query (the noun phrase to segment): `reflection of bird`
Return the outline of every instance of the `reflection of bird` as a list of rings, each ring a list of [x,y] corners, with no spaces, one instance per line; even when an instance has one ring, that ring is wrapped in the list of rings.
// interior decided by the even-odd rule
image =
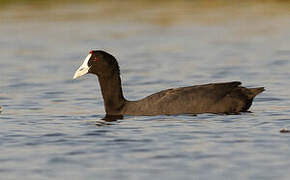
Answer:
[[[77,71],[75,72],[74,79],[88,73],[94,74],[98,77],[104,101],[105,109],[107,115],[158,115],[189,114],[212,113],[234,114],[247,111],[251,105],[254,97],[265,89],[263,87],[255,88],[247,88],[240,86],[241,82],[233,81],[235,82],[216,83],[169,89],[158,92],[138,101],[129,101],[124,98],[122,90],[119,67],[116,59],[108,53],[103,51],[95,50],[96,51],[91,51]]]

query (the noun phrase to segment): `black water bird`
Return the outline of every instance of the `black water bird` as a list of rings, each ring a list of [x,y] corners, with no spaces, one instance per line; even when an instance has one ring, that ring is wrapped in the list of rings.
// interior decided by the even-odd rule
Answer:
[[[124,98],[122,89],[119,66],[117,60],[110,54],[104,51],[98,50],[92,50],[88,55],[82,64],[75,73],[73,78],[75,79],[88,73],[97,75],[99,81],[104,102],[105,110],[107,116],[134,115],[165,115],[188,114],[214,113],[219,114],[237,114],[240,112],[246,112],[250,107],[255,96],[264,91],[264,87],[252,88],[246,88],[241,86],[241,82],[236,81],[221,83],[215,83],[168,89],[153,94],[140,100],[134,101],[130,101]]]

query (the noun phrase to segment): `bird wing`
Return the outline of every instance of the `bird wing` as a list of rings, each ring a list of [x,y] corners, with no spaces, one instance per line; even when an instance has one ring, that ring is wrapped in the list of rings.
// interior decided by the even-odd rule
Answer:
[[[222,98],[228,94],[240,85],[241,85],[241,82],[233,81],[235,82],[217,83],[208,84],[192,86],[178,88],[174,88],[161,91],[150,96],[148,98],[160,99],[158,100],[161,101],[167,102],[165,101],[171,102],[174,100],[180,99],[180,98],[185,100],[189,98],[192,99],[200,99],[198,98],[207,99],[211,99],[212,101],[216,101],[221,98]]]

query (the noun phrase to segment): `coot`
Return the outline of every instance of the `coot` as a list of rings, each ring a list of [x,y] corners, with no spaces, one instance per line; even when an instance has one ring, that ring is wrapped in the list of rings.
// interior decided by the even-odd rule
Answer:
[[[124,98],[122,90],[119,66],[117,60],[110,54],[101,50],[94,50],[89,52],[82,65],[76,71],[73,78],[75,79],[88,73],[97,75],[100,85],[104,101],[105,110],[107,116],[124,115],[165,115],[188,114],[213,113],[222,114],[236,114],[240,112],[246,112],[250,107],[255,96],[265,90],[263,87],[253,88],[246,88],[241,86],[241,82],[235,81],[231,82],[206,84],[193,86],[176,88],[164,90],[156,93],[137,101],[130,101]]]

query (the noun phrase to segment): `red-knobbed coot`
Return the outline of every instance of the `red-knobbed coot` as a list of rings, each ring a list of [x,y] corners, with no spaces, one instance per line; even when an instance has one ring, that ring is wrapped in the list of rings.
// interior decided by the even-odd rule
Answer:
[[[94,74],[98,77],[104,101],[106,114],[110,116],[119,115],[165,115],[188,114],[213,113],[222,114],[236,114],[240,112],[246,112],[251,105],[254,97],[265,89],[263,87],[255,88],[247,88],[240,86],[242,83],[237,81],[221,83],[216,83],[169,89],[158,92],[138,101],[129,101],[124,98],[122,90],[119,66],[117,60],[109,53],[99,50],[92,50],[87,56],[83,63],[75,73],[73,78],[75,79],[88,73]]]

